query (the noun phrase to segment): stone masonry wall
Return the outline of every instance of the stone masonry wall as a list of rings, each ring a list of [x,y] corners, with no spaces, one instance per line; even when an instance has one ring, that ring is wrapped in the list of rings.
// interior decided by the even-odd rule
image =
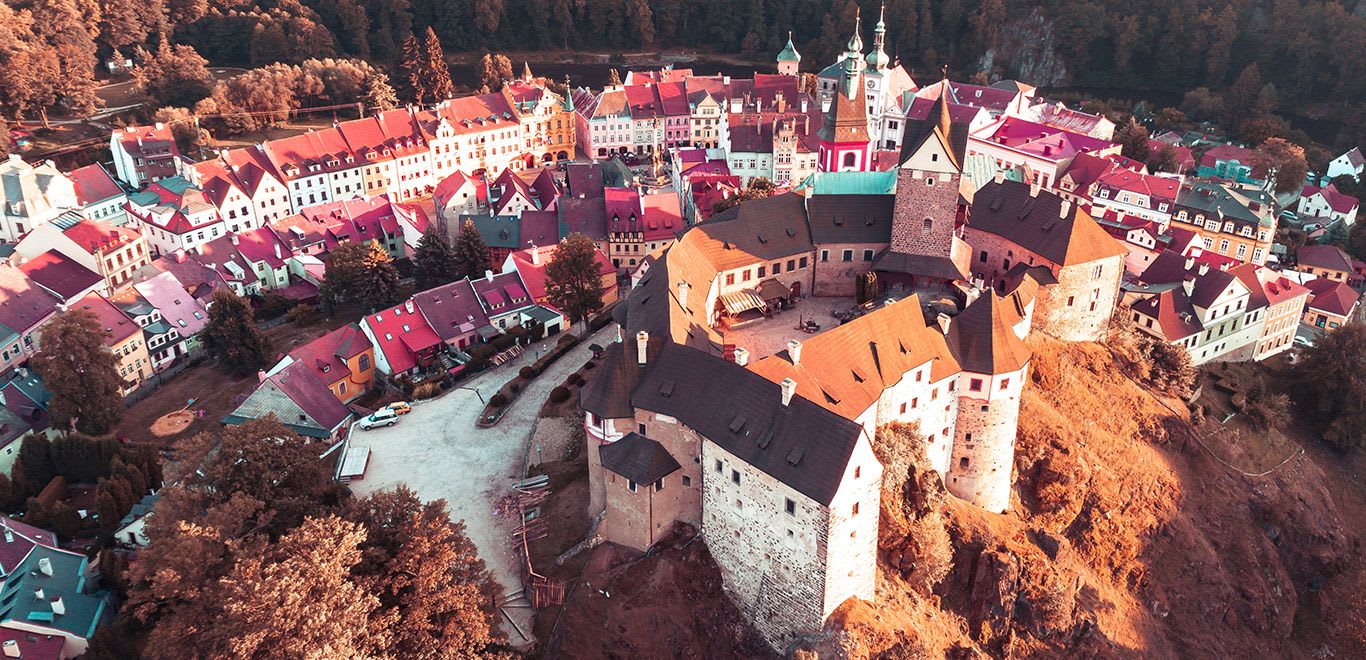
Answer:
[[[886,244],[840,243],[830,243],[817,245],[814,281],[814,296],[856,296],[857,276],[872,271],[873,260],[864,260],[864,251],[871,251],[874,257],[885,248]],[[848,262],[842,261],[844,250],[852,250],[852,260]],[[828,253],[828,261],[821,261],[822,252]]]
[[[964,372],[960,378],[958,388],[960,399],[947,487],[953,495],[987,510],[999,513],[1009,508],[1014,447],[1018,425],[1021,392],[1028,369],[1028,365],[1019,371],[994,376]],[[983,380],[982,392],[971,392],[969,383],[978,378]]]
[[[959,176],[939,173],[930,173],[902,168],[898,173],[897,193],[895,197],[891,245],[893,252],[916,255],[950,256],[959,192]],[[924,231],[924,218],[932,219],[932,229],[928,232]],[[934,179],[934,185],[926,185],[928,179]]]
[[[703,477],[702,532],[721,573],[725,587],[743,613],[775,648],[782,649],[799,635],[819,630],[823,622],[828,531],[830,522],[829,510],[767,475],[742,462],[712,442],[704,442],[702,450]],[[786,513],[786,500],[794,501],[793,514]]]

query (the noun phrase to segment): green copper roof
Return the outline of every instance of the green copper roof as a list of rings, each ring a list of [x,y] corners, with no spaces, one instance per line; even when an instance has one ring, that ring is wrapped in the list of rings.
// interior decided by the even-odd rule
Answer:
[[[788,39],[785,48],[777,55],[777,62],[799,62],[801,58],[800,54],[796,50],[792,41],[791,32],[789,31]]]
[[[891,194],[895,193],[897,170],[893,169],[885,172],[818,172],[809,179],[815,195],[870,195]]]

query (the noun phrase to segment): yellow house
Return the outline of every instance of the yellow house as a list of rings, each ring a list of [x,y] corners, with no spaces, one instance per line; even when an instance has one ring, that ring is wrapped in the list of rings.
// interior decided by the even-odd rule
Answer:
[[[117,359],[116,367],[123,382],[121,393],[127,395],[138,388],[153,372],[152,364],[147,349],[143,328],[120,309],[102,296],[92,293],[76,302],[70,309],[88,311],[95,316],[105,331],[105,344]]]

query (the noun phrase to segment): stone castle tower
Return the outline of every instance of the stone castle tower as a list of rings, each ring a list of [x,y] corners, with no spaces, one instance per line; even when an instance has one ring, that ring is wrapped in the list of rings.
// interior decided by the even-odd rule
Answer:
[[[1019,419],[1020,398],[1027,376],[1031,353],[1022,340],[1029,324],[1019,324],[1019,310],[1011,310],[1012,300],[986,292],[950,322],[948,337],[951,348],[959,358],[962,371],[955,385],[959,401],[946,486],[952,495],[999,514],[1009,508],[1014,448]]]

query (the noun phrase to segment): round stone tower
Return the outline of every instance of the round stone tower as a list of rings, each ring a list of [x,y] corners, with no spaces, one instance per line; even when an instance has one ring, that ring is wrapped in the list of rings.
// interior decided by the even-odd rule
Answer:
[[[1028,370],[1031,353],[1013,329],[1018,315],[1009,302],[987,291],[950,322],[949,342],[962,367],[956,386],[959,402],[947,483],[950,493],[987,510],[999,513],[1009,508],[1014,447],[1018,423],[1020,396]]]

